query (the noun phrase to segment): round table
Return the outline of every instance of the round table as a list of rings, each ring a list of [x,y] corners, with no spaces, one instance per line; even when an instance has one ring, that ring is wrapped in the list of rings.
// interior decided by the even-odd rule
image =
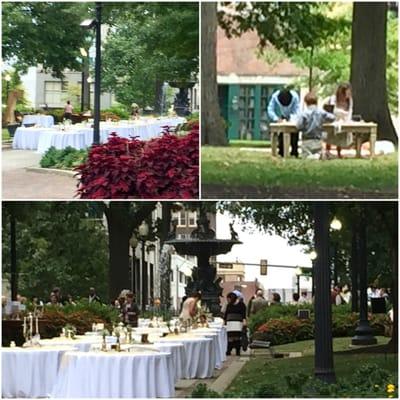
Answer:
[[[2,397],[12,398],[25,397],[29,398],[40,397],[48,397],[51,393],[56,383],[60,364],[62,357],[65,353],[75,349],[69,345],[60,347],[36,348],[2,348]]]
[[[63,358],[57,383],[52,393],[52,397],[61,398],[131,398],[138,397],[142,398],[167,397],[174,397],[174,374],[171,354],[158,352],[141,352],[89,352],[85,353],[73,352],[66,352]]]

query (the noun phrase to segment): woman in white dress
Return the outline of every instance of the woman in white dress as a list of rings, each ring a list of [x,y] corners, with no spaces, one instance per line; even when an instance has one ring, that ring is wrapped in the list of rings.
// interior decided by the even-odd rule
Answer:
[[[333,106],[333,113],[336,117],[336,121],[342,122],[351,121],[353,112],[353,103],[352,92],[350,83],[341,83],[336,90],[336,94],[330,97],[324,102],[324,106]],[[341,158],[341,147],[349,147],[353,141],[352,133],[340,132],[329,133],[326,140],[326,151],[328,155],[332,145],[335,145],[337,149],[338,157]]]

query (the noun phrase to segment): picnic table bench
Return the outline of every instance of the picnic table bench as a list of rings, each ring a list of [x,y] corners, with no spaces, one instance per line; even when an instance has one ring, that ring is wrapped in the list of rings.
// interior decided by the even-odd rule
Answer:
[[[361,151],[362,139],[364,135],[368,135],[370,144],[370,158],[375,157],[375,146],[377,135],[377,124],[373,122],[353,121],[345,122],[340,124],[340,131],[343,132],[353,133],[356,147],[356,157],[361,159]],[[294,122],[288,122],[284,122],[274,123],[270,123],[269,128],[270,126],[271,144],[272,156],[277,157],[278,137],[279,132],[283,134],[283,157],[285,158],[289,157],[290,135],[299,132]],[[337,123],[328,123],[323,125],[324,130],[329,133],[334,133],[338,125]]]

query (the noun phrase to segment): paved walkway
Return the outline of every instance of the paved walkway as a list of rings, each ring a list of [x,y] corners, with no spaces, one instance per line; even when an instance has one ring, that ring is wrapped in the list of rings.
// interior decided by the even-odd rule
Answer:
[[[26,199],[64,199],[68,200],[74,198],[77,180],[72,177],[60,175],[27,171],[26,168],[31,167],[38,167],[41,156],[34,151],[3,149],[2,154],[2,186],[3,200]]]
[[[228,356],[221,369],[214,371],[214,375],[212,378],[202,379],[191,379],[179,380],[176,385],[175,398],[188,398],[199,383],[206,384],[208,388],[217,392],[220,393],[227,389],[230,384],[234,379],[250,357],[250,352],[248,351],[239,357],[233,356]]]

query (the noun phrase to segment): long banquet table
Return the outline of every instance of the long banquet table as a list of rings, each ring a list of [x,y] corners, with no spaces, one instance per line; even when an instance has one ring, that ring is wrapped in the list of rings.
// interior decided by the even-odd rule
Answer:
[[[166,326],[151,327],[148,322],[140,322],[140,328],[133,329],[134,344],[121,344],[122,352],[100,352],[102,337],[100,333],[89,332],[74,339],[62,338],[45,339],[40,341],[41,348],[3,348],[2,389],[2,397],[113,397],[174,397],[174,384],[180,379],[207,378],[212,377],[215,368],[220,368],[226,357],[226,328],[219,323],[210,323],[210,327],[193,329],[186,333],[172,334]],[[106,336],[107,349],[116,342],[115,336]],[[147,334],[151,343],[145,344],[140,343],[143,334]]]
[[[93,129],[90,125],[84,124],[77,124],[64,127],[60,125],[49,128],[40,126],[30,127],[20,127],[16,130],[13,141],[13,149],[19,149],[36,150],[40,153],[46,152],[49,148],[53,146],[58,149],[63,149],[69,146],[78,149],[84,149],[90,146],[93,142]],[[147,118],[135,121],[120,121],[119,123],[103,122],[100,125],[100,143],[106,142],[112,133],[116,133],[118,136],[127,138],[132,137],[136,137],[142,140],[149,140],[161,135],[164,126],[176,126],[185,122],[186,119],[179,117],[173,118]]]

